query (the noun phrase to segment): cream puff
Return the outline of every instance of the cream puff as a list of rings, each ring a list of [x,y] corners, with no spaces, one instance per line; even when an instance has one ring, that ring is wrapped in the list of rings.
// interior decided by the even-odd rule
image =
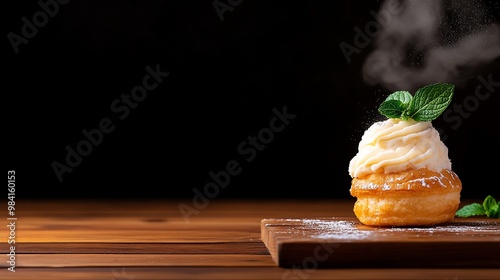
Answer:
[[[430,121],[419,121],[391,118],[384,121],[377,122],[365,131],[358,146],[358,151],[349,164],[349,173],[352,179],[351,183],[350,194],[357,198],[353,210],[357,218],[365,225],[378,226],[427,226],[446,223],[452,220],[459,206],[462,184],[459,178],[451,168],[451,162],[448,156],[448,149],[441,140],[439,134]]]

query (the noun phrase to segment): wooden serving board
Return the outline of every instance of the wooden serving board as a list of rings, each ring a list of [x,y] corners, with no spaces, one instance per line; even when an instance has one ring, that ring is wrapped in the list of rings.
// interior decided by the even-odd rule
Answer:
[[[356,218],[348,217],[336,218],[290,219],[265,219],[261,221],[261,238],[268,249],[274,261],[281,267],[311,269],[323,267],[463,267],[489,267],[500,268],[500,220],[484,219],[456,219],[448,224],[428,227],[389,227],[383,228],[366,226],[360,223]]]

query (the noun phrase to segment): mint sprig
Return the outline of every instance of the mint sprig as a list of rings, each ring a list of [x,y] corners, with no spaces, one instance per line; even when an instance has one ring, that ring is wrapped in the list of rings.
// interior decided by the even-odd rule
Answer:
[[[389,95],[382,104],[378,108],[379,113],[389,118],[398,118],[404,120],[412,119],[420,122],[431,121],[437,118],[449,105],[453,96],[455,87],[453,84],[445,83],[434,83],[418,89],[413,97],[409,91],[397,91]]]
[[[500,201],[498,202],[490,195],[485,198],[483,204],[475,203],[470,204],[464,206],[456,212],[455,216],[464,218],[467,217],[485,215],[490,218],[500,218]]]

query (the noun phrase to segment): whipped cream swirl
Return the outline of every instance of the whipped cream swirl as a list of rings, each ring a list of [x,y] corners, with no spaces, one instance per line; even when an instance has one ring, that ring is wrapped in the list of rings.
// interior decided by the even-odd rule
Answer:
[[[448,156],[448,149],[441,140],[438,131],[432,126],[431,122],[417,122],[413,120],[388,119],[384,121],[374,123],[370,128],[366,130],[358,146],[358,152],[351,160],[349,166],[349,173],[352,178],[359,178],[372,173],[390,173],[403,171],[409,169],[415,169],[426,168],[433,171],[438,172],[444,169],[451,169],[451,162]]]

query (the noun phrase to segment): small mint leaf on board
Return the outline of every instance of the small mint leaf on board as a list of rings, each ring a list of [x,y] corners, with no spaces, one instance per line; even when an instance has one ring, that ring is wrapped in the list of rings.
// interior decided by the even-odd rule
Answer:
[[[468,205],[467,205],[458,210],[455,215],[458,217],[462,217],[462,218],[474,216],[482,215],[486,214],[486,212],[482,205],[478,203],[473,203]]]
[[[453,84],[443,83],[437,83],[425,86],[417,90],[409,105],[408,112],[409,116],[416,121],[431,121],[437,118],[448,106],[451,102],[455,86]]]
[[[499,204],[496,204],[486,213],[488,217],[493,218],[500,218],[500,208]]]
[[[483,206],[486,211],[487,211],[496,205],[497,205],[497,203],[495,199],[490,195],[488,195],[483,202]]]
[[[500,219],[500,201],[497,202],[491,195],[488,195],[483,202],[483,204],[475,203],[470,204],[463,207],[456,212],[455,216],[460,217],[467,217],[479,215],[485,215],[490,218],[495,218]]]
[[[490,195],[488,196],[487,196],[483,202],[483,207],[485,210],[487,216],[490,217],[496,216],[498,211],[499,207],[495,199]]]

